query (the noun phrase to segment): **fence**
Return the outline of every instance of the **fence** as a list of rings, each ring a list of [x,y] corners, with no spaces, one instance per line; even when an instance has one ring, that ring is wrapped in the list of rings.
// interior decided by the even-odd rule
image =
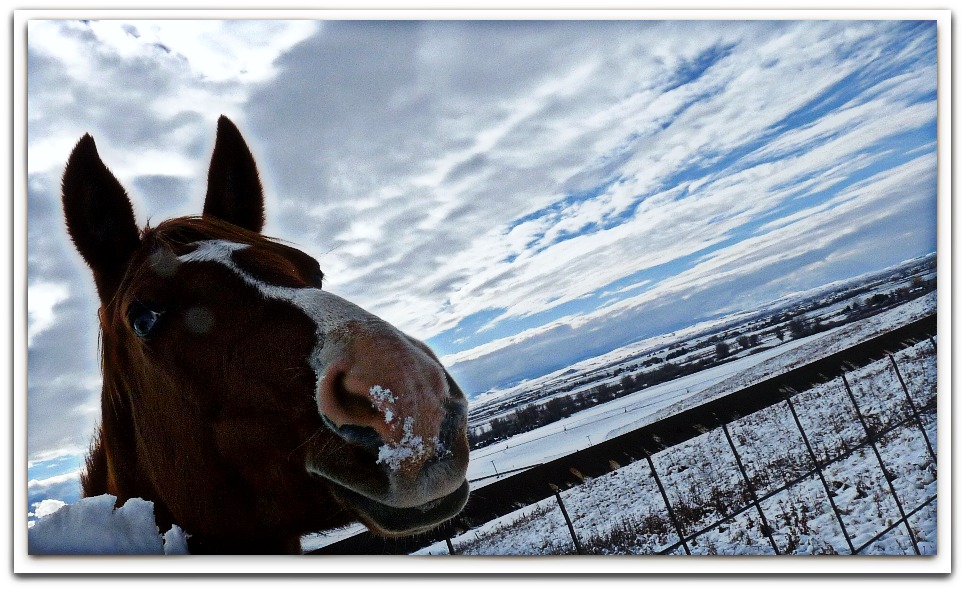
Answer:
[[[573,487],[579,488],[583,478],[599,478],[612,472],[615,466],[646,460],[655,483],[644,495],[662,500],[676,537],[654,551],[666,553],[691,553],[693,540],[716,526],[750,510],[760,519],[762,505],[806,478],[818,479],[826,497],[834,497],[834,484],[824,479],[828,466],[859,451],[873,449],[880,440],[909,424],[923,432],[922,413],[932,412],[935,406],[934,394],[925,402],[912,400],[898,364],[889,360],[890,354],[913,343],[934,344],[936,317],[932,315],[773,377],[608,440],[571,454],[527,469],[505,471],[499,478],[473,490],[468,503],[459,517],[432,532],[404,538],[384,539],[365,531],[311,552],[317,554],[405,554],[432,546],[434,552],[463,553],[461,532],[474,531],[487,522],[543,500],[550,504],[561,489],[569,500]],[[826,445],[795,418],[793,427],[808,465],[791,480],[772,487],[740,452],[740,442],[732,439],[744,437],[735,421],[767,408],[780,408],[797,416],[799,403],[796,393],[805,391],[817,382],[830,382],[844,394],[853,384],[844,385],[844,368],[861,368],[880,361],[890,364],[897,377],[895,390],[904,401],[902,416],[882,422],[877,414],[858,411],[863,436],[821,458],[818,449]],[[724,441],[721,454],[729,456],[731,464],[740,464],[742,490],[737,501],[712,524],[702,523],[697,531],[689,531],[688,515],[679,515],[652,461],[668,448],[675,452],[710,429]],[[871,540],[852,543],[854,533],[831,500],[831,506],[841,532],[848,541],[846,552],[859,552],[900,526],[908,537],[908,521],[936,498],[934,494],[923,503],[902,503],[898,520]],[[782,553],[781,547],[765,537],[764,548],[771,553]],[[927,451],[934,463],[935,453],[926,436]],[[570,524],[575,539],[582,525]],[[547,483],[556,483],[557,491],[547,490]],[[579,512],[569,511],[580,522]],[[556,513],[561,514],[563,496]],[[767,518],[760,525],[767,531]]]
[[[937,463],[937,457],[921,415],[935,411],[935,397],[930,397],[923,405],[914,401],[894,355],[888,354],[887,359],[900,387],[900,413],[885,426],[877,417],[870,417],[860,406],[846,373],[834,380],[845,393],[864,435],[859,441],[845,446],[835,454],[821,459],[812,444],[813,433],[809,435],[799,415],[795,402],[797,392],[785,388],[783,399],[778,405],[783,405],[790,414],[801,442],[806,450],[810,468],[777,486],[762,488],[751,475],[745,463],[745,455],[739,450],[732,432],[732,423],[742,417],[727,421],[722,420],[705,431],[720,430],[742,480],[744,502],[724,512],[721,517],[695,531],[685,533],[684,520],[680,514],[680,505],[673,503],[650,454],[644,453],[650,476],[655,482],[677,541],[657,550],[659,554],[685,553],[690,556],[692,543],[699,538],[747,513],[755,515],[760,526],[760,530],[773,554],[785,553],[773,534],[775,530],[763,508],[763,504],[807,480],[815,477],[819,480],[850,554],[860,554],[895,530],[903,530],[915,554],[922,554],[910,521],[912,517],[937,500],[937,494],[932,494],[914,506],[906,507],[893,483],[896,476],[888,467],[878,448],[882,440],[900,430],[911,426],[919,432],[931,461]],[[889,495],[898,511],[899,518],[859,545],[843,518],[844,512],[836,501],[837,495],[825,476],[828,468],[865,449],[872,451],[879,471],[880,482],[886,483]],[[584,554],[586,543],[579,538],[558,490],[554,490],[556,500],[565,520],[577,554]],[[934,339],[930,338],[931,346],[935,347]]]

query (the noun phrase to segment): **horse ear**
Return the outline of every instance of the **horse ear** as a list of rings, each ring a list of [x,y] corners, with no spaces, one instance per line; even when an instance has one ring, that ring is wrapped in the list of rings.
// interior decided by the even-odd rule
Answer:
[[[101,301],[105,303],[111,299],[119,286],[131,256],[140,244],[139,231],[135,221],[132,205],[123,187],[99,158],[94,140],[89,134],[85,134],[74,148],[68,160],[62,182],[62,201],[68,232],[74,244],[93,272],[96,286]]]
[[[260,232],[264,224],[264,201],[262,189],[254,159],[238,128],[227,118],[223,115],[219,118],[215,146],[208,174],[208,187],[203,212],[203,216],[211,216],[255,232]]]

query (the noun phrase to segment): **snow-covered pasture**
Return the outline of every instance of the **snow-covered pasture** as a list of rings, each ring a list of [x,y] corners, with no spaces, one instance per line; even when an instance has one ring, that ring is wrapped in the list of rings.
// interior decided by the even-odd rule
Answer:
[[[634,462],[560,493],[584,551],[601,554],[652,554],[672,547],[671,553],[746,555],[781,554],[839,554],[914,555],[909,528],[922,555],[937,553],[936,501],[926,502],[937,494],[937,466],[928,448],[937,449],[935,399],[938,387],[935,346],[928,339],[893,355],[914,403],[920,410],[925,436],[915,420],[904,421],[909,414],[906,396],[889,358],[845,373],[865,422],[877,431],[886,431],[872,447],[864,443],[868,437],[841,379],[831,380],[789,397],[822,471],[818,474],[789,406],[785,401],[729,423],[726,427],[759,500],[765,523],[754,505],[723,428],[712,429],[687,442],[655,454],[651,458],[685,538],[708,529],[682,545],[646,459]],[[548,498],[451,539],[458,554],[497,555],[574,554],[576,550],[558,503],[547,488]],[[423,554],[448,554],[444,541],[419,551]],[[880,470],[876,450],[887,468],[887,476]],[[895,494],[908,518],[903,524]],[[895,524],[891,530],[872,543],[868,542]],[[822,476],[831,492],[830,497],[821,480]],[[740,507],[748,508],[729,518]]]
[[[734,357],[727,363],[645,389],[587,409],[556,422],[513,436],[506,440],[471,452],[468,478],[475,488],[485,486],[500,474],[528,467],[564,456],[723,396],[828,355],[842,351],[867,340],[911,323],[935,312],[937,305],[935,293],[875,316],[825,332],[783,343],[763,351]]]

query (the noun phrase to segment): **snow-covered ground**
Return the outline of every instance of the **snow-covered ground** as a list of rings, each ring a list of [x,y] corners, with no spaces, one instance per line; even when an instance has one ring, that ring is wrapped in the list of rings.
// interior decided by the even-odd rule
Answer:
[[[874,450],[867,446],[833,462],[822,471],[851,542],[850,547],[818,475],[812,475],[761,502],[761,508],[779,552],[796,554],[848,554],[901,519],[891,487],[908,513],[937,492],[937,468],[917,423],[911,422],[880,439],[877,448],[889,472],[890,483],[882,474]],[[653,554],[679,541],[647,462],[643,459],[560,493],[582,545],[591,553],[618,554]],[[722,429],[716,429],[651,457],[686,536],[714,523],[749,501],[740,472]],[[812,471],[813,465],[787,404],[781,403],[733,422],[728,428],[759,498]],[[545,499],[451,539],[458,554],[496,555],[573,554],[576,550],[555,497]],[[794,395],[792,402],[819,462],[830,460],[867,438],[840,379]],[[905,394],[887,358],[846,374],[857,401],[869,424],[892,425],[906,412]],[[711,529],[687,544],[692,554],[771,554],[775,553],[755,507]],[[937,392],[936,356],[931,342],[925,341],[894,355],[917,407],[928,405]],[[908,519],[921,555],[937,552],[936,505],[933,501]],[[902,524],[863,550],[862,554],[895,555],[914,553],[907,528]],[[936,417],[933,409],[923,415],[928,441],[936,450]],[[448,554],[444,541],[419,551],[423,554]],[[673,553],[686,552],[679,546]]]
[[[807,363],[837,352],[931,314],[936,308],[935,293],[883,314],[832,330],[789,342],[771,349],[631,394],[593,407],[556,422],[512,437],[496,444],[475,450],[471,453],[468,477],[474,489],[483,486],[504,473],[539,464],[580,450],[725,395]]]
[[[507,473],[533,466],[580,450],[743,388],[908,324],[935,312],[937,305],[937,295],[931,294],[892,310],[833,330],[792,341],[762,352],[736,359],[728,363],[595,406],[553,423],[471,452],[468,474],[472,490],[476,490]],[[302,542],[306,552],[364,531],[364,526],[354,525],[342,529],[305,537]]]

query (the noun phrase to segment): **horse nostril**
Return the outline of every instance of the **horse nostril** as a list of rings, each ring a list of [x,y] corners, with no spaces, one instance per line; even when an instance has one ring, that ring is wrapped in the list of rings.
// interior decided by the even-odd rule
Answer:
[[[377,450],[383,443],[381,436],[371,427],[352,425],[344,425],[338,430],[338,434],[348,441],[355,444],[363,447]]]
[[[319,398],[319,411],[324,424],[334,433],[346,442],[376,453],[384,443],[383,437],[372,427],[379,419],[379,414],[369,398],[352,390],[347,384],[346,371],[333,370],[325,379]]]
[[[460,430],[453,425],[440,441],[440,432],[449,406],[458,401],[447,402],[449,391],[444,370],[428,354],[400,339],[393,333],[375,331],[357,334],[330,363],[320,381],[316,398],[319,413],[328,419],[333,432],[343,440],[362,449],[376,452],[377,463],[386,465],[389,471],[412,477],[432,458],[439,453],[441,446],[454,447]]]
[[[338,426],[330,419],[326,416],[322,415],[323,422],[329,429],[348,443],[361,447],[376,454],[384,442],[381,436],[371,427],[349,424]]]
[[[378,419],[379,413],[370,400],[365,394],[353,391],[347,384],[347,373],[338,370],[325,378],[318,400],[322,414],[327,416],[336,425],[350,424],[363,426],[372,424],[372,422]]]

